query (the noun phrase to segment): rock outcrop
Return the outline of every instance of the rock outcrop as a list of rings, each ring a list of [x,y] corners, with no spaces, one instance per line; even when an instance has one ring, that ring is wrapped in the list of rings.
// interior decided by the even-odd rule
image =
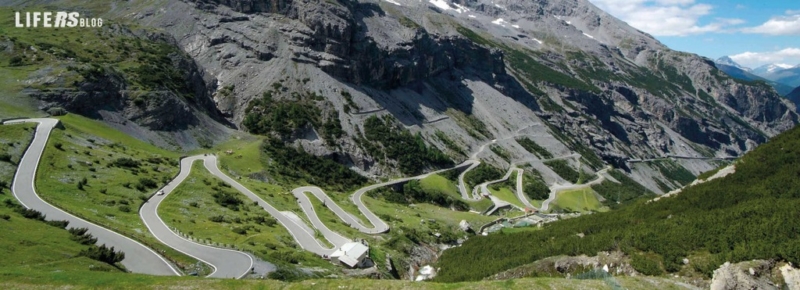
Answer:
[[[774,261],[756,260],[746,262],[742,262],[734,264],[727,262],[714,271],[712,280],[709,289],[716,290],[762,289],[800,289],[800,284],[798,280],[798,270],[793,268],[790,264],[778,265]]]

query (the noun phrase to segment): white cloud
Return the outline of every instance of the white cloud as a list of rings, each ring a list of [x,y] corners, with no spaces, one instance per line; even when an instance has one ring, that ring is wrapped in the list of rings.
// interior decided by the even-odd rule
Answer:
[[[746,33],[752,33],[774,35],[800,35],[800,11],[796,10],[787,10],[786,15],[773,17],[768,20],[764,23],[755,27],[745,28],[741,30]]]
[[[656,36],[682,36],[715,32],[727,32],[731,26],[745,23],[740,19],[716,19],[710,23],[702,25],[699,23],[701,18],[710,15],[713,9],[710,4],[698,3],[694,0],[589,0],[595,5],[636,28]]]
[[[742,65],[749,67],[757,67],[765,64],[774,63],[787,63],[792,65],[796,65],[800,63],[800,48],[786,48],[780,50],[768,52],[751,52],[749,51],[734,55],[731,55],[730,58]]]

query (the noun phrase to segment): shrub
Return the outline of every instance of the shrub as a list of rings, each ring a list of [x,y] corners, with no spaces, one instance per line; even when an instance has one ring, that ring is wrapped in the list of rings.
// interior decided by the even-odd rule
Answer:
[[[655,276],[663,274],[663,270],[660,265],[660,262],[650,255],[635,254],[632,255],[631,266],[637,271],[645,275],[651,276]]]
[[[80,252],[78,255],[88,257],[95,260],[107,263],[113,265],[124,260],[125,256],[123,252],[119,251],[115,251],[113,246],[110,248],[106,247],[104,243],[103,245],[99,246],[93,245],[87,249]]]
[[[241,227],[236,227],[232,229],[233,232],[240,235],[245,235],[247,234],[247,230],[245,228]]]
[[[215,198],[215,202],[224,207],[226,207],[232,210],[237,211],[239,210],[239,206],[243,204],[243,201],[234,195],[230,193],[223,191],[218,191],[211,195]]]
[[[7,153],[0,153],[0,161],[11,162],[11,155]]]
[[[209,220],[213,222],[220,223],[225,221],[224,216],[220,215],[215,216],[209,217]]]
[[[72,235],[70,239],[84,245],[94,245],[97,241],[98,240],[91,235],[92,234],[87,233],[88,229],[86,228],[71,228],[67,231]]]
[[[0,214],[0,218],[4,220],[9,220],[10,218],[11,217],[7,214],[2,214],[1,216]]]
[[[112,166],[127,168],[138,168],[141,164],[139,161],[131,159],[132,158],[118,158],[111,163]]]
[[[117,208],[122,212],[128,213],[132,211],[131,210],[130,206],[126,205],[122,205]]]
[[[40,212],[36,210],[24,208],[20,206],[18,206],[15,210],[16,212],[20,214],[24,217],[30,219],[38,220],[43,221],[45,220],[45,215]]]
[[[64,229],[68,226],[69,222],[70,221],[62,220],[54,220],[50,221],[46,221],[46,223],[49,225],[63,229]]]
[[[141,177],[143,178],[139,178],[138,183],[142,188],[150,189],[153,188],[157,188],[158,186],[157,182],[152,179],[145,177]],[[139,189],[138,185],[137,188],[138,189]]]

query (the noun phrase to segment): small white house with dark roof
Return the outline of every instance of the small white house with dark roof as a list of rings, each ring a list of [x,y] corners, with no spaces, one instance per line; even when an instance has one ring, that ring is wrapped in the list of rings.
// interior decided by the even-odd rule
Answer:
[[[351,242],[345,244],[333,253],[330,256],[330,260],[335,263],[341,263],[351,268],[357,268],[361,266],[365,260],[368,254],[369,250],[367,246],[357,242]]]

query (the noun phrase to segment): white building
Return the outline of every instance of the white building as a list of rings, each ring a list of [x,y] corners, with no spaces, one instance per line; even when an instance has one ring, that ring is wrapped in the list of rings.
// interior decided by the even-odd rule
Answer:
[[[346,265],[351,268],[356,268],[361,266],[366,258],[368,254],[368,247],[360,243],[356,242],[351,242],[345,244],[340,248],[330,255],[330,260],[335,263],[341,263]]]

